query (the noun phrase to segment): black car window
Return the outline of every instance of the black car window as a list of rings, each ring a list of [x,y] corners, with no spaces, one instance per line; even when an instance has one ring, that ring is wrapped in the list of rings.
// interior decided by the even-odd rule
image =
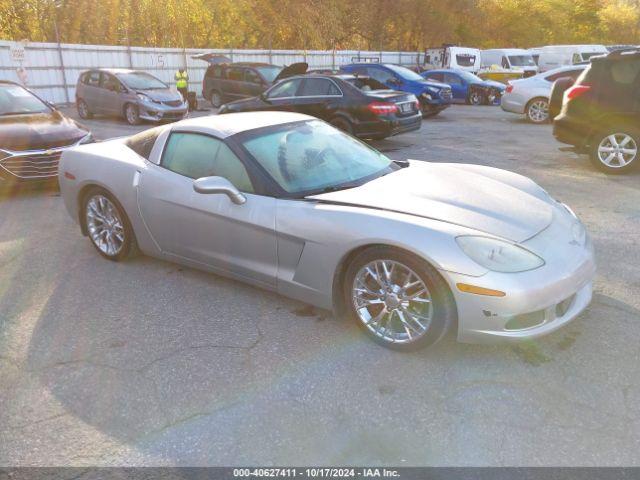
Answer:
[[[128,138],[125,142],[125,144],[139,155],[148,160],[156,140],[160,134],[164,131],[166,127],[156,127],[136,134]]]
[[[554,82],[559,79],[562,78],[568,78],[577,79],[578,77],[582,72],[582,70],[572,70],[568,71],[564,71],[553,74],[546,77],[545,79],[550,82]]]
[[[371,67],[367,67],[367,74],[376,80],[382,83],[387,84],[391,80],[397,79],[393,72],[391,72],[383,68]]]
[[[387,86],[371,78],[367,77],[353,77],[349,78],[343,78],[342,80],[358,89],[363,91],[380,90],[387,89]]]
[[[100,72],[96,71],[91,71],[86,74],[86,81],[85,83],[90,86],[93,86],[98,87],[100,84]]]
[[[640,72],[640,59],[636,60],[632,60],[616,61],[612,63],[610,70],[611,79],[618,85],[623,86],[631,85],[637,83],[638,75]]]
[[[460,85],[462,84],[462,80],[457,75],[449,73],[444,74],[444,83],[451,85]]]
[[[238,81],[244,81],[244,73],[245,69],[243,68],[233,67],[227,70],[227,77],[229,80]]]
[[[184,133],[177,132],[170,135],[163,153],[161,165],[174,172],[194,179],[212,176],[220,176],[225,178],[235,185],[239,190],[250,193],[254,191],[251,181],[244,165],[225,143],[220,140],[202,134]]]
[[[281,98],[294,97],[300,85],[301,81],[300,79],[291,79],[293,80],[284,81],[278,84],[271,89],[268,94],[268,98],[272,99],[275,98]]]
[[[342,95],[341,91],[338,88],[331,80],[322,78],[309,78],[304,80],[299,96],[338,96]]]
[[[262,80],[258,73],[251,69],[246,69],[245,74],[245,81],[250,83],[257,84],[261,84]]]

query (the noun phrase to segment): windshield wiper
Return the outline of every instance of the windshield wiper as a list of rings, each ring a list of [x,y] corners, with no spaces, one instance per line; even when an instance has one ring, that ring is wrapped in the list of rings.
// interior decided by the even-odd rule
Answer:
[[[361,186],[361,184],[359,183],[348,183],[350,184],[334,185],[325,187],[319,192],[322,193],[328,193],[345,190],[355,188]]]
[[[6,112],[0,113],[0,116],[11,115],[29,114],[32,113],[44,113],[42,112],[38,112],[20,111],[8,111],[10,112]]]

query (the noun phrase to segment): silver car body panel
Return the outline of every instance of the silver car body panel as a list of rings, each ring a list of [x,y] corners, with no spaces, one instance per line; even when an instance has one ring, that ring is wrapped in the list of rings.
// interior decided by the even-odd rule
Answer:
[[[70,149],[62,155],[59,172],[60,186],[65,205],[73,219],[78,223],[81,191],[92,184],[104,187],[116,197],[130,219],[140,249],[146,254],[228,276],[326,309],[336,307],[340,273],[349,255],[366,246],[382,244],[397,247],[417,255],[435,267],[449,285],[458,309],[458,339],[467,343],[529,338],[550,332],[575,317],[589,303],[595,267],[591,240],[576,241],[575,231],[585,228],[567,208],[555,201],[531,180],[511,172],[474,165],[435,164],[411,161],[410,166],[356,188],[299,199],[287,199],[248,194],[244,205],[235,204],[225,195],[207,195],[194,192],[193,181],[158,166],[162,149],[170,131],[198,131],[221,137],[263,126],[311,118],[302,115],[270,112],[266,115],[237,114],[188,120],[168,126],[157,139],[148,161],[135,153],[120,139]],[[519,244],[543,258],[546,264],[534,270],[520,273],[492,273],[463,254],[455,239],[458,235],[482,235],[506,239]],[[533,327],[516,330],[506,328],[511,318],[541,310],[544,318]],[[506,292],[505,297],[490,297],[461,292],[455,284],[465,283]],[[561,301],[571,306],[560,315],[554,310]]]

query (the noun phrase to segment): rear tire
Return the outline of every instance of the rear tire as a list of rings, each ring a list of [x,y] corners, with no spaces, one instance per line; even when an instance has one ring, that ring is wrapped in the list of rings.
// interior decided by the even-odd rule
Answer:
[[[213,90],[210,92],[209,99],[211,104],[214,108],[218,108],[223,104],[223,100],[222,95],[218,90]]]
[[[348,313],[356,322],[374,341],[388,348],[403,351],[409,351],[436,344],[457,323],[457,309],[452,295],[446,282],[434,268],[425,261],[409,253],[388,246],[375,246],[363,250],[350,262],[345,273],[342,287],[344,304]]]
[[[82,119],[90,119],[94,116],[93,115],[85,101],[79,98],[76,102],[76,106],[78,114]]]
[[[538,97],[533,99],[527,104],[525,112],[527,118],[531,123],[538,124],[543,124],[549,122],[549,99],[541,97]]]
[[[126,122],[132,125],[138,125],[141,123],[138,106],[130,103],[125,106],[124,114]]]
[[[105,258],[112,261],[122,261],[136,252],[135,236],[129,220],[121,205],[111,194],[101,187],[91,187],[84,196],[82,203],[82,218],[90,240],[95,249]]]
[[[640,165],[640,131],[627,125],[614,126],[601,131],[592,138],[590,149],[590,157],[591,161],[595,167],[604,172],[610,174],[621,174],[629,172]]]
[[[348,134],[353,135],[353,126],[350,121],[345,118],[341,117],[334,117],[330,122],[330,124]]]
[[[474,105],[475,106],[485,104],[486,101],[481,93],[475,91],[471,91],[473,92],[470,92],[467,99],[467,103],[470,105]]]

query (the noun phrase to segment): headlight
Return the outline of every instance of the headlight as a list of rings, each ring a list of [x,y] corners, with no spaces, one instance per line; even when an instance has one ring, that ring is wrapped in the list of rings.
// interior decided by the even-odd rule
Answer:
[[[144,94],[140,93],[138,93],[137,96],[140,101],[148,103],[154,103],[154,102],[151,98]]]
[[[457,243],[465,254],[475,262],[488,269],[496,272],[509,273],[521,272],[538,268],[545,264],[544,260],[533,253],[519,246],[504,241],[482,236],[461,236],[456,238]]]
[[[432,100],[433,96],[427,93],[423,93],[422,96],[424,98],[428,100]]]
[[[431,87],[427,87],[426,90],[432,94],[438,94],[439,92],[439,90],[435,88]]]

